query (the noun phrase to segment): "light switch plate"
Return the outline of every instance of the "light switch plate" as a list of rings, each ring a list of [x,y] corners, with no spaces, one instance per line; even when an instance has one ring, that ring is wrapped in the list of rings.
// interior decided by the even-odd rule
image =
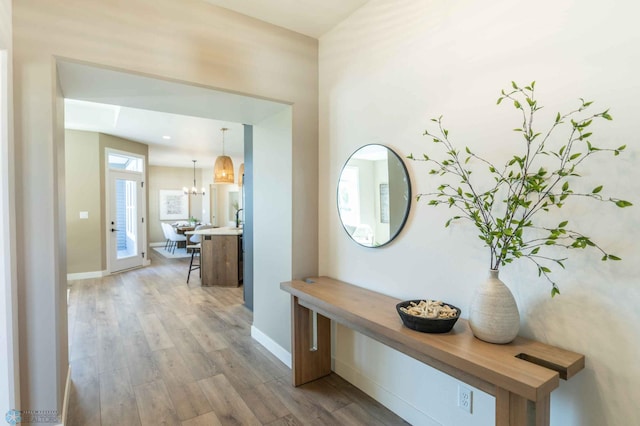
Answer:
[[[89,217],[89,212],[87,211],[80,211],[79,214],[80,219],[88,219]]]

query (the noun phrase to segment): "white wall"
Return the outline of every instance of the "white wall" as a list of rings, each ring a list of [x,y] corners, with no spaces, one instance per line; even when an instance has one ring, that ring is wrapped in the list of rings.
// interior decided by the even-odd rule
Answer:
[[[253,156],[254,232],[253,236],[254,246],[254,308],[253,327],[269,337],[277,345],[286,351],[290,351],[290,296],[279,288],[280,282],[292,279],[292,231],[289,225],[293,219],[291,182],[292,162],[291,130],[292,118],[291,108],[285,108],[283,111],[253,126]],[[286,187],[281,184],[287,182]]]
[[[434,145],[421,134],[430,124],[429,118],[443,114],[452,139],[501,162],[511,154],[518,139],[510,129],[519,126],[519,119],[510,105],[495,106],[500,90],[515,80],[524,84],[536,79],[539,103],[546,106],[536,124],[545,125],[558,112],[576,106],[578,97],[594,100],[596,109],[610,108],[615,121],[598,126],[594,132],[601,144],[616,147],[627,143],[629,148],[621,157],[602,156],[589,166],[584,180],[605,186],[606,194],[631,200],[637,206],[623,210],[610,205],[579,202],[559,212],[557,222],[571,214],[572,224],[624,261],[602,263],[597,252],[570,252],[566,270],[553,272],[563,294],[551,300],[549,285],[525,262],[503,268],[501,277],[513,289],[522,315],[522,334],[586,355],[586,369],[552,393],[552,426],[624,425],[639,417],[640,349],[640,289],[637,278],[640,274],[640,225],[638,189],[637,101],[640,97],[640,28],[636,22],[640,6],[629,0],[615,2],[555,0],[532,2],[499,0],[493,2],[417,0],[372,0],[320,39],[320,273],[404,299],[423,297],[444,299],[467,310],[474,286],[487,276],[488,255],[470,226],[443,227],[451,212],[414,201],[409,219],[397,241],[381,249],[364,249],[348,239],[337,220],[335,190],[341,165],[357,147],[369,143],[383,143],[397,150],[400,155],[431,153]],[[475,413],[469,417],[456,407],[456,381],[351,332],[338,328],[335,369],[391,406],[414,424],[472,425],[493,423],[493,398],[475,392]],[[422,163],[407,163],[415,193],[429,191],[437,185]]]
[[[13,115],[11,106],[13,105],[12,76],[12,21],[11,16],[12,0],[1,0],[0,5],[0,183],[0,329],[0,415],[4,415],[8,410],[19,407],[19,374],[17,311],[17,288],[15,254],[15,235],[14,184],[13,149]]]

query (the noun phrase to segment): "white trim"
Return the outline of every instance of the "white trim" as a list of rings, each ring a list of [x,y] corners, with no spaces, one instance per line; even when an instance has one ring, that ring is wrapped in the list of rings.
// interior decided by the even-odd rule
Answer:
[[[12,75],[10,51],[3,48],[0,53],[0,112],[0,265],[0,358],[7,361],[0,366],[0,417],[10,409],[14,409],[20,406],[20,390],[17,295],[16,238],[14,146],[12,126],[13,116],[11,107],[12,97]]]
[[[101,271],[96,271],[77,273],[71,273],[67,274],[67,280],[69,281],[87,279],[104,277],[109,275],[109,273],[105,270]]]
[[[251,328],[251,337],[263,346],[270,352],[286,365],[287,367],[292,368],[292,360],[290,352],[283,348],[268,336],[252,325]]]
[[[166,242],[154,242],[149,244],[149,247],[162,247],[166,245]]]
[[[111,241],[109,221],[111,214],[110,196],[111,190],[111,173],[130,174],[128,175],[139,177],[140,181],[144,183],[145,187],[139,188],[140,193],[140,208],[139,217],[143,218],[144,222],[139,223],[140,229],[139,233],[140,245],[143,248],[145,255],[140,264],[133,267],[142,267],[150,265],[147,242],[148,237],[147,232],[148,224],[147,209],[147,193],[148,189],[147,174],[147,163],[146,156],[109,147],[105,147],[104,152],[104,182],[105,204],[103,214],[106,225],[105,230],[105,247],[107,256],[107,271],[110,273],[120,272],[125,271],[113,271],[115,261],[111,252]],[[109,164],[109,153],[124,155],[134,158],[138,158],[142,160],[143,168],[142,172],[124,170],[110,169]]]
[[[69,364],[66,382],[62,410],[61,423],[55,426],[63,426],[67,424],[68,409],[69,401],[69,396],[71,388],[71,367]]]
[[[420,410],[398,396],[392,393],[365,375],[343,362],[332,357],[332,363],[335,373],[376,400],[411,424],[417,425],[434,426],[442,426],[441,424]]]

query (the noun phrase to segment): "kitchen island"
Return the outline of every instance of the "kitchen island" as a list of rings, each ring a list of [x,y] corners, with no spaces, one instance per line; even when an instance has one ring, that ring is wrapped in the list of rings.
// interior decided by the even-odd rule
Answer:
[[[213,286],[238,287],[242,282],[243,259],[242,240],[242,228],[226,227],[220,228],[212,228],[188,232],[188,234],[201,236],[201,252],[200,257],[202,281],[202,286]]]

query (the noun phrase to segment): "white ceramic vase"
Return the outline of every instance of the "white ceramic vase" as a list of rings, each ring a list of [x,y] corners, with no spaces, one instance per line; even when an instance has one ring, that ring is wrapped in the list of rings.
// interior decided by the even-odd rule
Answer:
[[[499,278],[499,271],[491,269],[487,280],[477,287],[471,303],[469,314],[469,323],[474,336],[486,342],[501,344],[509,343],[517,336],[520,325],[520,318],[516,302],[510,290]]]

